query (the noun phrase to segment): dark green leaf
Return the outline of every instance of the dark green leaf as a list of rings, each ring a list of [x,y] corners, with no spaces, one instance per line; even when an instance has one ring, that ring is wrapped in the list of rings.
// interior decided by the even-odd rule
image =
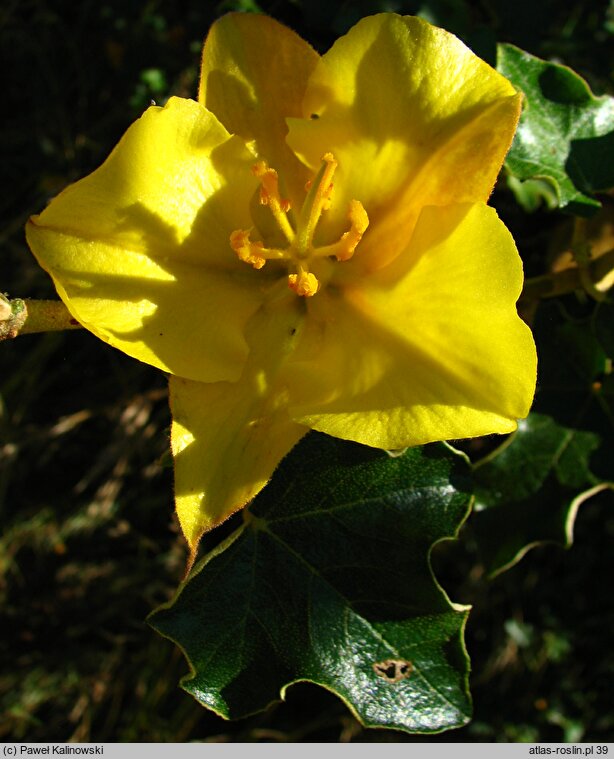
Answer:
[[[227,718],[237,718],[262,710],[290,684],[301,680],[319,684],[339,695],[364,724],[420,732],[431,732],[462,725],[470,718],[470,703],[466,687],[468,664],[461,636],[467,611],[453,607],[434,579],[428,562],[432,544],[456,534],[470,504],[466,462],[441,444],[411,449],[397,458],[369,448],[312,433],[294,449],[247,512],[244,525],[197,567],[172,604],[155,612],[150,620],[156,629],[179,644],[193,669],[182,685],[204,705]]]
[[[474,525],[484,561],[489,572],[494,574],[512,565],[524,555],[528,549],[543,541],[556,541],[566,545],[571,544],[575,500],[588,488],[596,485],[599,481],[590,471],[589,457],[599,445],[599,437],[595,434],[563,427],[546,415],[533,414],[519,423],[518,429],[501,450],[475,469],[476,496]]]
[[[586,82],[572,70],[564,66],[539,59],[509,44],[500,44],[498,48],[498,70],[525,94],[525,102],[518,130],[506,162],[506,167],[513,176],[522,181],[538,179],[549,182],[555,190],[559,206],[577,212],[587,213],[600,205],[592,196],[594,192],[614,187],[614,97],[595,97]]]
[[[544,302],[538,310],[533,332],[537,343],[539,360],[538,375],[538,391],[534,410],[552,416],[559,424],[575,429],[591,431],[599,435],[600,447],[593,457],[592,470],[602,479],[612,479],[614,412],[611,392],[612,366],[601,341],[606,337],[600,334],[599,326],[607,328],[608,317],[601,304],[595,309],[591,306],[580,313],[572,314],[558,301]],[[577,312],[578,308],[572,299],[569,305]]]
[[[614,361],[614,302],[606,300],[598,304],[595,311],[594,322],[594,329],[595,335],[607,356]]]
[[[574,521],[578,505],[607,486],[614,477],[612,470],[614,415],[611,368],[594,333],[591,316],[571,318],[557,302],[542,305],[538,313],[534,330],[540,359],[535,409],[501,447],[475,467],[476,495],[475,515],[473,521],[481,552],[488,571],[493,575],[512,565],[533,546],[542,541],[555,541],[567,546],[571,544]]]

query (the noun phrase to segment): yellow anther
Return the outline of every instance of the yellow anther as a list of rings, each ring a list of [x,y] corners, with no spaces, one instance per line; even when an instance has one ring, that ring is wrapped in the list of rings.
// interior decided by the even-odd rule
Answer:
[[[319,283],[316,277],[311,273],[301,269],[298,274],[290,274],[288,277],[288,285],[297,295],[305,297],[310,297],[316,294],[319,288]]]
[[[349,230],[343,234],[340,240],[340,250],[335,254],[338,261],[344,261],[348,260],[353,256],[354,252],[369,224],[369,220],[366,212],[362,204],[356,200],[351,200],[348,216],[351,226]]]
[[[276,260],[286,258],[287,256],[286,252],[278,249],[265,247],[261,241],[250,241],[250,231],[246,230],[236,230],[230,234],[230,243],[240,259],[258,269],[262,268],[267,260]]]
[[[282,232],[289,243],[293,241],[295,234],[285,214],[290,210],[291,205],[288,199],[282,199],[279,190],[279,181],[277,172],[273,169],[269,168],[264,161],[260,161],[252,166],[252,173],[259,178],[261,183],[260,192],[260,203],[269,207]]]
[[[257,242],[252,242],[249,238],[251,233],[246,230],[234,230],[230,236],[230,242],[231,246],[238,256],[240,260],[251,265],[256,269],[262,268],[266,264],[266,259],[260,254],[264,244]]]
[[[330,256],[335,256],[338,261],[346,261],[353,257],[354,252],[369,224],[369,220],[366,212],[362,204],[356,200],[352,200],[349,207],[348,216],[351,225],[349,230],[342,234],[341,238],[337,242],[330,245],[320,247],[314,250],[314,254],[319,257]]]

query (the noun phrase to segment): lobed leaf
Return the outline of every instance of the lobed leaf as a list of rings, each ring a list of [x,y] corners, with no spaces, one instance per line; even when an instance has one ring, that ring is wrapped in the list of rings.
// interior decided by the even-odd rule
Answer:
[[[475,467],[476,501],[473,522],[481,553],[488,571],[493,575],[513,565],[532,547],[543,541],[555,541],[569,547],[573,538],[573,525],[579,505],[598,492],[612,487],[614,451],[614,386],[611,365],[598,338],[608,339],[612,316],[610,311],[597,309],[599,317],[572,318],[558,303],[543,304],[538,312],[534,330],[540,357],[538,393],[533,411],[503,445]]]
[[[499,44],[496,68],[525,94],[525,103],[516,136],[506,160],[506,166],[511,175],[521,181],[543,180],[554,188],[559,207],[586,214],[599,207],[599,203],[592,194],[614,187],[614,163],[611,158],[614,147],[614,98],[608,96],[596,97],[582,78],[572,70],[564,66],[539,59],[510,44]],[[526,203],[525,193],[521,193],[521,197]],[[553,199],[547,193],[549,205]]]
[[[533,413],[520,422],[517,431],[502,448],[475,470],[476,488],[475,516],[473,522],[483,558],[490,574],[494,575],[513,565],[531,548],[544,541],[558,542],[567,546],[571,544],[573,524],[577,507],[600,482],[590,471],[590,456],[599,446],[599,436],[593,433],[564,427],[547,415]]]
[[[398,457],[312,432],[288,455],[270,483],[244,513],[244,523],[223,545],[212,551],[192,573],[172,603],[152,613],[151,625],[181,646],[193,671],[181,685],[204,705],[227,718],[238,718],[264,709],[296,681],[311,681],[336,693],[365,725],[400,729],[412,732],[434,732],[465,724],[471,716],[467,686],[468,662],[462,638],[467,611],[451,604],[431,573],[428,555],[436,542],[454,536],[466,515],[470,500],[466,461],[442,444],[410,449]]]

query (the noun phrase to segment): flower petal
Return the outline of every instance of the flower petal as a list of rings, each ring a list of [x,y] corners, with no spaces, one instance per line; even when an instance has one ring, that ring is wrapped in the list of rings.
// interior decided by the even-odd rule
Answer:
[[[296,352],[297,360],[287,365],[286,377],[291,393],[290,413],[296,421],[335,436],[383,448],[397,448],[433,441],[512,431],[529,410],[535,386],[536,354],[530,330],[518,317],[515,306],[522,284],[522,267],[511,236],[492,208],[480,204],[424,208],[408,248],[391,266],[372,277],[367,286],[336,291],[333,287],[313,298],[308,326]]]
[[[263,307],[251,321],[247,331],[251,349],[244,373],[238,382],[200,383],[174,377],[170,378],[170,400],[173,419],[171,442],[175,463],[175,486],[177,514],[187,541],[194,552],[201,536],[244,506],[263,488],[281,459],[309,429],[290,419],[287,409],[288,395],[278,378],[279,369],[294,345],[294,337],[299,331],[304,315],[298,299],[293,294]]]
[[[331,151],[339,162],[334,192],[327,236],[334,240],[344,227],[349,201],[357,198],[364,206],[372,223],[355,261],[365,260],[367,243],[371,257],[378,258],[378,265],[385,265],[400,249],[398,239],[407,240],[422,206],[487,200],[514,134],[519,115],[520,97],[508,81],[470,51],[458,38],[418,18],[382,14],[362,19],[324,55],[310,79],[303,106],[303,119],[290,119],[289,144],[306,163],[315,170],[323,153]]]
[[[297,204],[303,197],[302,189],[309,174],[284,142],[287,132],[286,117],[302,115],[302,102],[309,76],[319,61],[319,56],[310,45],[289,29],[271,18],[260,14],[230,13],[215,22],[209,31],[203,51],[199,92],[199,101],[215,114],[229,131],[248,140],[255,140],[258,154],[267,160],[272,167],[279,171],[289,197]]]
[[[178,375],[204,381],[235,380],[240,376],[247,354],[243,327],[261,303],[263,279],[239,261],[228,243],[232,230],[250,226],[249,204],[258,182],[248,170],[254,158],[239,139],[231,137],[215,117],[194,101],[172,98],[164,108],[152,107],[131,126],[104,164],[95,172],[64,190],[39,216],[32,217],[26,228],[28,241],[41,266],[50,273],[63,300],[76,319],[102,339],[134,357]]]

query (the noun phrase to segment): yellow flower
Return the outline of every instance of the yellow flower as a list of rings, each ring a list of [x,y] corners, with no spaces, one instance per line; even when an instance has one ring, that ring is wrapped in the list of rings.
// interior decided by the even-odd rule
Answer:
[[[265,485],[279,461],[310,428],[375,447],[393,449],[445,439],[509,432],[528,413],[535,385],[536,357],[531,334],[514,310],[522,283],[522,266],[509,232],[486,203],[517,125],[521,99],[510,84],[453,36],[417,18],[383,14],[363,19],[321,57],[291,31],[265,16],[228,14],[214,25],[205,44],[198,102],[172,97],[165,107],[151,107],[130,128],[100,169],[65,190],[26,226],[29,244],[75,318],[102,339],[133,356],[169,372],[178,516],[189,544],[247,502]]]

